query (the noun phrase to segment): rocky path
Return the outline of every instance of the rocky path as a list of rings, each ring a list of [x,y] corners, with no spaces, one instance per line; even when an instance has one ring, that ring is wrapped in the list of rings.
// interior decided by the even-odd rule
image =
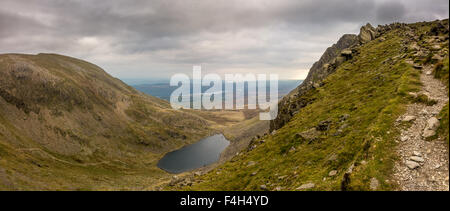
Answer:
[[[409,105],[405,114],[399,118],[398,123],[405,122],[412,122],[410,127],[402,131],[397,150],[400,159],[396,164],[394,168],[394,177],[398,185],[399,190],[410,191],[430,191],[434,190],[449,191],[449,151],[448,147],[444,141],[439,139],[428,141],[425,139],[434,135],[439,124],[438,115],[449,99],[447,95],[445,85],[432,75],[432,66],[424,66],[420,78],[423,85],[422,90],[418,93],[410,93],[411,95],[424,94],[438,102],[434,106],[428,106],[421,103],[417,103]]]

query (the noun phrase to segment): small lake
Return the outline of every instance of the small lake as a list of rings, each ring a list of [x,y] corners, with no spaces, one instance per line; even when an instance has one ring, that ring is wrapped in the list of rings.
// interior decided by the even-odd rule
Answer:
[[[203,139],[193,144],[184,147],[178,150],[167,153],[158,163],[157,166],[162,169],[170,173],[179,173],[191,170],[209,165],[218,161],[221,153],[229,144],[229,142],[222,134],[218,134]]]

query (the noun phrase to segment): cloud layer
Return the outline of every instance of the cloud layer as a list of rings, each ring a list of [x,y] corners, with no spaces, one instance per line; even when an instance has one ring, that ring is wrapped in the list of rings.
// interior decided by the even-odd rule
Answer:
[[[374,25],[395,22],[412,22],[448,18],[448,0],[421,1],[417,0],[340,0],[317,1],[309,0],[300,1],[294,0],[154,0],[123,0],[95,1],[71,0],[60,1],[54,0],[31,0],[27,1],[3,0],[0,3],[0,53],[29,53],[50,52],[68,55],[88,60],[101,66],[115,76],[122,78],[162,78],[178,72],[190,72],[193,65],[202,64],[204,71],[221,73],[238,72],[270,72],[280,74],[280,78],[302,78],[306,76],[307,70],[320,56],[323,51],[345,33],[357,33],[360,26],[368,22]]]

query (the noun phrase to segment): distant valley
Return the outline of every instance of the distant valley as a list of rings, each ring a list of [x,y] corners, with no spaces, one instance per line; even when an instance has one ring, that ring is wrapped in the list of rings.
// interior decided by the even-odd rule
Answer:
[[[164,82],[160,81],[154,82],[147,82],[147,83],[142,80],[138,81],[130,80],[123,80],[125,81],[129,81],[128,84],[140,91],[149,95],[153,96],[169,101],[171,93],[178,87],[170,86],[169,82]],[[291,91],[301,84],[303,80],[278,80],[278,93],[279,99],[286,95]],[[248,87],[246,84],[243,92],[248,93]],[[208,88],[209,87],[203,87],[203,91]],[[254,95],[256,93],[249,93]],[[243,100],[242,98],[237,100]],[[223,93],[223,97],[225,96]],[[192,93],[195,94],[197,93]]]

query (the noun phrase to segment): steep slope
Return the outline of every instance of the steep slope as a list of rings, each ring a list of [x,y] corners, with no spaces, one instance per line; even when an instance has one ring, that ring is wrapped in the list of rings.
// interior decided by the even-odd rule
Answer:
[[[337,43],[326,49],[326,50],[319,60],[313,64],[304,82],[279,102],[279,110],[277,118],[270,123],[270,130],[272,131],[282,127],[285,124],[303,107],[309,104],[314,99],[306,99],[302,97],[310,90],[322,86],[322,81],[329,75],[335,72],[336,68],[346,61],[352,58],[352,54],[358,53],[358,50],[360,46],[378,37],[391,30],[404,26],[405,25],[397,23],[378,27],[375,29],[368,23],[360,29],[360,35],[347,34],[343,35],[338,41]]]
[[[156,161],[163,153],[192,142],[214,132],[211,128],[211,122],[195,114],[172,110],[166,101],[142,94],[118,80],[110,76],[100,68],[87,62],[65,56],[50,54],[27,55],[15,54],[0,55],[0,189],[109,189],[138,189],[144,187],[158,179],[157,175],[166,174],[155,167]],[[140,187],[139,183],[146,183]]]
[[[281,102],[279,112],[280,118],[271,124],[272,133],[262,137],[255,137],[251,147],[237,155],[230,161],[201,176],[196,175],[188,178],[189,184],[184,180],[178,180],[171,183],[168,189],[200,190],[392,190],[398,185],[392,179],[393,168],[398,156],[395,150],[402,128],[408,125],[397,126],[397,119],[407,111],[407,105],[414,103],[432,104],[433,100],[420,95],[412,96],[407,93],[420,91],[422,85],[420,79],[421,67],[411,64],[410,60],[425,61],[435,59],[437,63],[448,55],[448,20],[410,24],[393,24],[374,28],[369,25],[363,27],[358,38],[358,43],[341,50],[334,59],[322,57],[323,69],[311,69],[309,79],[317,75],[318,80],[305,81],[306,85],[302,85]],[[429,45],[428,38],[432,38],[436,44],[428,46],[428,55],[413,45],[419,41]]]

